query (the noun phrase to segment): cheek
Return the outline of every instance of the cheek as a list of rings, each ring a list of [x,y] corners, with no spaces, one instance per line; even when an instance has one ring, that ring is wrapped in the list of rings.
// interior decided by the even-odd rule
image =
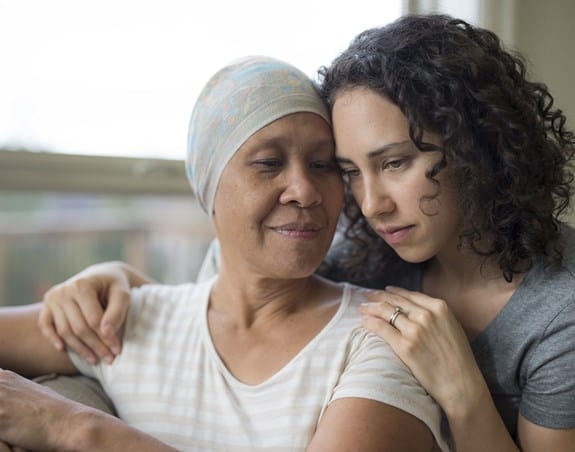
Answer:
[[[344,198],[344,184],[342,179],[338,176],[330,185],[327,192],[328,199],[332,200],[331,204],[334,206],[334,209],[339,211],[343,208]]]

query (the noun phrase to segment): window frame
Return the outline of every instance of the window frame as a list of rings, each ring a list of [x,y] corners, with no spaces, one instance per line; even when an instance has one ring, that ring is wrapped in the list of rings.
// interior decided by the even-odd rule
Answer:
[[[83,155],[14,150],[0,150],[0,191],[46,191],[79,192],[103,194],[129,194],[190,195],[191,190],[186,177],[184,161],[180,160]]]

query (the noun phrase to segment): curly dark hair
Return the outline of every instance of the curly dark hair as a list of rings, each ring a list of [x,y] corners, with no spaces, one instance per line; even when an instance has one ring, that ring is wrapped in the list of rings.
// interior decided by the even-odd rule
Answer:
[[[447,165],[454,173],[458,187],[464,229],[460,237],[460,246],[496,260],[506,280],[531,268],[536,257],[550,264],[562,262],[562,250],[552,245],[559,236],[560,215],[568,208],[573,188],[572,166],[575,144],[574,134],[565,127],[566,118],[560,110],[553,108],[553,99],[545,84],[526,80],[526,64],[521,56],[505,50],[496,34],[445,15],[407,15],[386,26],[367,30],[358,35],[344,52],[328,67],[320,68],[321,94],[331,107],[339,92],[356,87],[365,87],[386,97],[399,107],[409,122],[409,136],[421,151],[435,150],[422,140],[424,130],[438,134],[442,139],[442,161],[427,174],[431,179]],[[358,206],[348,194],[345,212],[349,224],[345,233],[356,245],[354,252],[346,253],[348,266],[360,273],[380,271],[385,262],[381,254],[391,250],[369,227]],[[479,240],[489,236],[490,249],[479,248]]]

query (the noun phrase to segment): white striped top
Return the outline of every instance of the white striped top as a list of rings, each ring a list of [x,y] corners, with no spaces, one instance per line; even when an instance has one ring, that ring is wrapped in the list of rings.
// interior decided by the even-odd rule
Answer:
[[[91,366],[72,353],[71,358],[80,371],[99,380],[114,403],[120,417],[129,424],[180,450],[201,451],[302,451],[307,446],[324,411],[331,401],[345,397],[367,398],[389,404],[415,415],[428,425],[441,447],[446,449],[440,435],[440,410],[386,343],[360,326],[358,303],[364,300],[361,289],[345,284],[340,307],[328,324],[286,365],[263,383],[251,385],[240,382],[229,372],[216,352],[208,330],[207,313],[209,294],[215,277],[204,283],[173,286],[149,285],[133,290],[131,306],[126,323],[123,350],[111,366],[104,363]]]

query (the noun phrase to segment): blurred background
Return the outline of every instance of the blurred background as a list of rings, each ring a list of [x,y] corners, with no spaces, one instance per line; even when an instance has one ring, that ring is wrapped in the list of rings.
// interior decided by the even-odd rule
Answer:
[[[570,0],[442,0],[356,0],[352,3],[323,0],[292,0],[284,6],[264,0],[214,0],[206,3],[181,0],[17,0],[0,0],[0,219],[0,304],[24,304],[40,300],[45,290],[91,264],[105,260],[121,259],[137,266],[161,282],[174,283],[193,280],[213,233],[209,222],[190,193],[183,166],[188,118],[197,94],[212,73],[235,58],[250,54],[270,55],[294,64],[314,78],[318,67],[326,65],[364,28],[387,24],[405,13],[444,12],[496,31],[510,49],[520,50],[528,60],[531,78],[547,82],[558,106],[567,113],[569,126],[574,128],[575,102],[575,57],[571,42],[575,42],[575,3]]]

